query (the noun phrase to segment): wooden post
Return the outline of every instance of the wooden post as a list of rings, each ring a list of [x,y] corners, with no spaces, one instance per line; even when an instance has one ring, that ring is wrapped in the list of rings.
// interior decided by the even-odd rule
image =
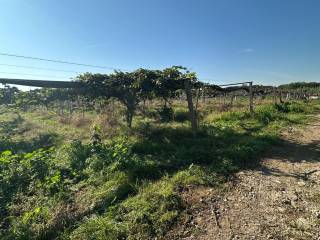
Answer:
[[[234,94],[231,94],[230,103],[231,107],[233,107]]]
[[[249,112],[252,113],[253,113],[253,85],[252,87],[253,83],[251,81],[249,84]]]
[[[184,83],[185,87],[185,92],[186,94],[189,111],[189,115],[191,123],[192,131],[194,137],[196,137],[197,133],[198,124],[197,123],[197,119],[193,104],[192,98],[192,94],[189,81],[188,79],[185,79]]]
[[[202,102],[205,103],[206,101],[206,93],[205,88],[203,88],[202,95]]]
[[[283,103],[282,94],[282,90],[280,90],[279,93],[279,97],[280,103]]]
[[[273,103],[276,104],[277,104],[277,100],[276,91],[275,87],[273,87]]]

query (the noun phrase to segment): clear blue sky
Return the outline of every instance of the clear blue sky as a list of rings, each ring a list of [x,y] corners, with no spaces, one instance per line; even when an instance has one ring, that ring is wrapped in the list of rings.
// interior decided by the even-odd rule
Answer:
[[[252,80],[258,83],[275,85],[295,81],[320,81],[320,0],[89,0],[0,0],[0,52],[4,52],[25,55],[107,66],[132,70],[141,67],[156,69],[177,65],[183,65],[198,73],[200,79],[210,80],[214,83],[223,83]],[[55,72],[31,69],[23,69],[0,65],[0,77],[21,77],[39,79],[59,79],[64,80],[73,77],[76,73]],[[87,71],[104,72],[98,69],[34,61],[0,56],[0,64],[12,64],[61,69],[82,72]],[[48,77],[33,76],[27,74],[44,75]],[[14,72],[20,74],[8,74]]]

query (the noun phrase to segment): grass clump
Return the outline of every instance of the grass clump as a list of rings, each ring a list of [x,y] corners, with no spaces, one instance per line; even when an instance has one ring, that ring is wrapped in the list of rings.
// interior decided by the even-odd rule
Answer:
[[[172,176],[166,176],[154,183],[150,182],[141,186],[139,192],[134,196],[132,196],[115,207],[111,207],[106,213],[99,217],[95,216],[83,222],[71,235],[71,239],[153,239],[158,236],[163,236],[175,223],[179,215],[185,208],[184,204],[179,193],[180,187],[191,185],[213,185],[221,181],[215,174],[211,175],[200,166],[191,165],[188,169],[180,171]]]

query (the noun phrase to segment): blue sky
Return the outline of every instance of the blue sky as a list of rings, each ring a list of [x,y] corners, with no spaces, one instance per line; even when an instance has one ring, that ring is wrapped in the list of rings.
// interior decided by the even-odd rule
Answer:
[[[141,67],[155,69],[159,69],[175,65],[183,65],[198,73],[200,79],[218,84],[242,81],[254,81],[255,83],[275,85],[295,81],[320,81],[320,1],[316,0],[171,0],[34,0],[0,0],[0,52],[55,59],[133,70]],[[73,72],[57,72],[34,69],[25,69],[1,65],[10,64],[59,69],[77,72],[109,72],[111,71],[92,68],[43,62],[0,56],[0,73],[0,77],[65,80],[75,76]]]

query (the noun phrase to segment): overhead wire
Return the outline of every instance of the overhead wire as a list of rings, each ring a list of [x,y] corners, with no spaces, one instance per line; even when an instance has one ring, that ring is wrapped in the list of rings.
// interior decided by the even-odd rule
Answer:
[[[64,78],[64,79],[67,77],[58,76],[50,75],[34,74],[23,73],[13,72],[6,72],[0,71],[0,74],[9,74],[18,75],[25,76],[23,75],[30,76],[44,77],[55,78],[61,79]],[[70,81],[70,78],[69,79]]]
[[[59,69],[49,68],[36,67],[32,66],[20,65],[10,64],[6,64],[0,63],[0,66],[13,67],[19,68],[32,69],[38,70],[53,71],[59,72],[74,73],[79,74],[80,72],[68,70]]]
[[[68,61],[62,60],[53,59],[47,58],[43,58],[31,56],[21,55],[9,53],[4,52],[0,52],[0,55],[3,56],[19,58],[34,60],[50,62],[58,63],[63,64],[67,64],[72,65],[89,67],[103,69],[116,70],[127,71],[129,70],[124,69],[116,68],[105,66],[97,65],[82,63]]]

